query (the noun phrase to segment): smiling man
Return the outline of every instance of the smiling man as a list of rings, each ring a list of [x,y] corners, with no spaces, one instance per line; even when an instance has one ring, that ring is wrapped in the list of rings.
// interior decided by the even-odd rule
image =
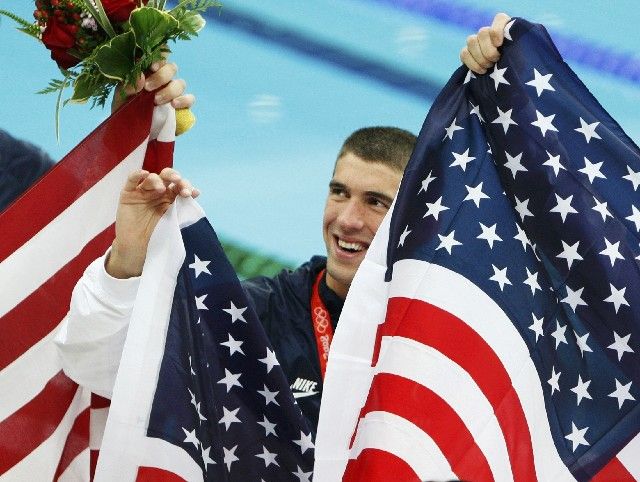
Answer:
[[[323,219],[323,232],[327,257],[315,256],[294,271],[284,271],[272,278],[258,277],[242,283],[250,301],[264,327],[300,407],[315,433],[318,421],[323,379],[333,334],[352,280],[397,192],[402,175],[416,141],[414,134],[394,127],[372,127],[358,130],[347,139],[339,152],[330,184]],[[110,398],[113,388],[150,237],[158,221],[177,196],[195,197],[200,193],[175,170],[165,169],[159,174],[138,171],[131,173],[121,193],[116,220],[116,237],[109,252],[89,266],[73,292],[70,311],[57,339],[64,370],[68,376],[95,393]],[[510,17],[498,13],[492,25],[469,37],[461,55],[463,62],[476,73],[483,73],[499,56],[497,48],[502,43],[504,26]]]

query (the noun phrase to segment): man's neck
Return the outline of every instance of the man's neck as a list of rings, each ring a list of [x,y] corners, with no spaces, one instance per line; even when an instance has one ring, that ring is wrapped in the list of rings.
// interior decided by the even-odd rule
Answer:
[[[327,287],[332,290],[335,294],[343,300],[347,298],[346,297],[348,292],[349,286],[339,282],[328,273],[327,273],[325,278]]]

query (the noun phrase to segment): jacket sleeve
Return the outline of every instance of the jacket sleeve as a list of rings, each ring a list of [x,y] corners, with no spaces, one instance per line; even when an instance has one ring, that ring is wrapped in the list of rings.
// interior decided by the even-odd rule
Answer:
[[[133,307],[139,283],[139,278],[116,279],[107,274],[104,267],[105,255],[91,263],[73,290],[69,311],[55,340],[62,363],[63,371],[74,381],[101,396],[111,398]]]

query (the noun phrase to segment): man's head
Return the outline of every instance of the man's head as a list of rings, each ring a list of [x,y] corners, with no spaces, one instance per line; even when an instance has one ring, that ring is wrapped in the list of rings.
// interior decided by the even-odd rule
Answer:
[[[416,137],[408,131],[391,127],[371,127],[357,130],[347,138],[340,151],[335,166],[325,207],[323,222],[323,234],[327,252],[327,285],[340,296],[345,297],[352,280],[372,240],[398,189],[402,174],[415,145]]]

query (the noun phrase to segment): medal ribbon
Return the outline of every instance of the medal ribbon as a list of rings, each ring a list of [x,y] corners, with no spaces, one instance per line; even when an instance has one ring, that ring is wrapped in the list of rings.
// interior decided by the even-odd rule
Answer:
[[[329,312],[326,307],[319,294],[319,285],[326,270],[322,270],[318,275],[313,286],[311,301],[311,317],[316,339],[322,379],[324,380],[329,352],[330,346],[333,336],[333,328]]]

